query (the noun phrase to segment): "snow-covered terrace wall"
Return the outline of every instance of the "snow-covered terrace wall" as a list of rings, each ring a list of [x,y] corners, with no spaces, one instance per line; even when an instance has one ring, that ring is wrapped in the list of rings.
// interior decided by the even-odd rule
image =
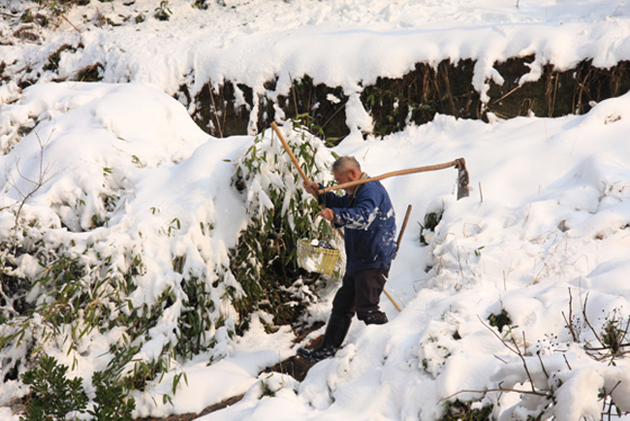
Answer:
[[[246,122],[240,130],[256,133],[271,120],[293,117],[298,107],[291,103],[296,82],[308,77],[314,86],[330,87],[322,98],[335,104],[340,100],[347,131],[357,134],[374,130],[373,111],[366,102],[365,89],[383,78],[400,79],[421,67],[438,71],[440,63],[469,63],[466,83],[456,79],[451,82],[467,92],[461,94],[472,98],[471,112],[460,117],[478,117],[494,106],[500,116],[508,114],[497,100],[527,83],[540,81],[543,75],[575,69],[585,63],[605,72],[630,58],[630,6],[616,1],[573,1],[570,8],[563,2],[527,1],[503,2],[492,0],[469,2],[457,0],[433,2],[371,0],[367,1],[256,0],[159,2],[154,0],[95,2],[73,7],[56,14],[33,3],[1,2],[5,9],[0,22],[1,100],[10,101],[18,86],[53,80],[79,80],[89,72],[104,82],[149,82],[186,103],[200,125],[215,135],[226,135],[215,117],[201,115],[200,107],[224,113],[218,97],[199,102],[199,96],[211,86],[218,94],[227,83],[233,87],[227,99]],[[623,94],[630,84],[625,69],[608,74],[620,91],[597,98],[580,98],[579,107],[569,107],[569,112],[584,112],[590,101]],[[585,73],[575,72],[574,93],[587,82]],[[318,98],[305,105],[310,113],[324,102]],[[517,72],[502,63],[521,58]],[[491,97],[492,84],[504,87]],[[327,95],[336,88],[338,95]],[[23,18],[30,8],[30,18]]]

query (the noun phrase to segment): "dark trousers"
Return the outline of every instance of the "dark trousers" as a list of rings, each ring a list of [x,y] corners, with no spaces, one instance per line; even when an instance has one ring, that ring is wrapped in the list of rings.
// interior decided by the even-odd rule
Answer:
[[[378,306],[381,294],[387,279],[389,269],[368,269],[349,274],[345,274],[342,281],[342,286],[337,292],[334,298],[333,303],[332,313],[341,316],[351,319],[356,312],[359,320],[365,320],[368,314],[381,313]]]

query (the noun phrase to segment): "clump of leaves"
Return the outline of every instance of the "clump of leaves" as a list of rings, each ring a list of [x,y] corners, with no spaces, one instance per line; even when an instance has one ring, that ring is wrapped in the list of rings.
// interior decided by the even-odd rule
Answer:
[[[85,67],[79,70],[76,75],[75,80],[85,82],[97,82],[103,80],[102,72],[104,67],[101,63],[96,63]]]
[[[135,399],[129,396],[123,385],[117,382],[111,383],[111,381],[105,373],[96,371],[92,377],[92,383],[96,389],[93,409],[87,411],[95,420],[102,421],[131,421],[133,412],[135,408]]]
[[[65,420],[67,414],[73,410],[83,414],[88,403],[88,398],[82,386],[82,379],[78,377],[70,380],[66,376],[69,367],[62,365],[58,365],[55,358],[44,355],[38,359],[38,366],[24,373],[23,380],[24,384],[29,385],[31,390],[31,395],[27,405],[27,418],[20,417],[21,421],[60,421]]]
[[[44,70],[55,71],[59,70],[59,65],[61,58],[61,54],[65,51],[69,50],[71,51],[75,50],[68,44],[64,44],[58,48],[55,52],[48,57],[47,63],[44,67]]]
[[[269,386],[265,381],[266,380],[261,378],[260,381],[261,382],[262,396],[275,397],[275,393]],[[273,376],[272,375],[271,373],[267,378],[268,379]]]
[[[445,209],[438,209],[438,210],[425,214],[423,223],[418,223],[420,227],[420,233],[419,235],[421,245],[429,245],[424,235],[425,231],[433,232],[441,220]]]
[[[445,407],[445,411],[443,415],[440,419],[440,421],[453,421],[457,420],[464,421],[485,421],[490,420],[493,408],[493,405],[488,405],[482,406],[477,402],[455,400],[455,401],[446,403]]]
[[[500,313],[496,314],[490,314],[487,319],[490,325],[496,327],[499,332],[501,332],[505,326],[512,327],[512,321],[509,315],[505,309],[502,309]]]
[[[206,0],[195,0],[192,6],[201,10],[206,10],[208,9],[208,5],[206,2]]]
[[[589,356],[599,361],[610,359],[610,364],[615,364],[614,359],[628,354],[628,348],[630,344],[628,340],[628,331],[630,327],[630,317],[624,315],[621,308],[615,308],[603,318],[603,322],[600,329],[596,329],[587,316],[588,293],[584,301],[584,306],[580,315],[573,315],[573,298],[569,290],[570,301],[568,318],[564,313],[562,313],[566,323],[566,327],[571,334],[574,341],[579,343],[584,342],[583,335],[583,329],[589,328],[597,341],[600,345],[594,345],[587,341],[583,345]]]
[[[612,313],[606,318],[601,336],[602,344],[609,349],[612,355],[619,355],[622,346],[628,346],[624,343],[630,324],[630,318],[624,320],[618,309],[614,309]]]
[[[128,297],[138,288],[134,278],[145,272],[141,255],[123,251],[122,259],[129,265],[124,273],[111,264],[117,257],[100,255],[100,260],[90,259],[91,248],[85,249],[82,254],[71,256],[72,251],[61,248],[55,251],[48,249],[40,242],[36,242],[41,248],[30,249],[22,248],[13,249],[16,255],[39,255],[42,271],[33,280],[25,279],[30,293],[19,300],[6,298],[0,301],[0,314],[8,317],[0,325],[0,347],[10,357],[2,361],[1,374],[6,378],[17,378],[23,364],[35,357],[32,350],[55,338],[62,340],[69,355],[76,349],[78,343],[88,337],[124,325],[126,330],[118,343],[112,344],[114,371],[132,362],[135,366],[125,380],[130,388],[143,388],[146,384],[168,369],[172,349],[171,344],[167,344],[158,358],[150,362],[135,360],[134,356],[139,350],[138,345],[130,345],[136,341],[144,342],[150,329],[158,325],[165,311],[175,303],[176,299],[172,288],[167,288],[152,303],[136,303]],[[2,276],[10,275],[8,264],[17,259],[10,252],[0,258]],[[195,343],[195,338],[177,338],[183,343]],[[2,295],[12,292],[3,285],[0,291]],[[24,311],[16,315],[15,309],[24,307]]]
[[[83,380],[80,376],[72,379],[67,378],[68,366],[58,363],[54,357],[43,355],[37,361],[36,367],[23,374],[23,383],[30,386],[31,393],[27,403],[27,418],[20,417],[21,421],[62,421],[66,419],[68,413],[73,412],[80,414],[88,413],[97,421],[130,421],[135,407],[135,401],[119,381],[117,376],[112,379],[111,372],[95,372],[92,377],[92,382],[96,389],[93,408],[87,410],[89,399],[82,385]]]
[[[169,3],[168,0],[162,0],[159,5],[155,10],[155,12],[154,17],[159,20],[162,21],[169,21],[171,14],[172,16],[172,12],[169,7]]]
[[[60,16],[69,10],[69,8],[76,2],[73,0],[36,0],[35,2],[39,5],[40,9],[47,9],[53,12],[56,16]]]

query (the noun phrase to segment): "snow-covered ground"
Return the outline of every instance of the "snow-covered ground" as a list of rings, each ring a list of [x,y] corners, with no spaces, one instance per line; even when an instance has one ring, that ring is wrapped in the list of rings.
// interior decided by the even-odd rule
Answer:
[[[60,245],[74,241],[120,259],[119,266],[141,249],[146,270],[133,298],[148,301],[182,278],[172,269],[173,256],[186,255],[187,270],[202,272],[226,264],[227,253],[247,221],[244,199],[230,184],[235,162],[254,143],[254,135],[214,140],[195,126],[184,107],[171,97],[185,79],[200,87],[210,78],[215,84],[227,79],[247,84],[262,94],[264,82],[278,76],[277,94],[288,92],[290,80],[304,74],[330,86],[342,86],[351,99],[347,105],[348,125],[355,130],[333,152],[356,156],[370,175],[465,158],[471,178],[471,197],[455,201],[455,169],[385,179],[400,222],[409,203],[414,209],[386,288],[404,307],[400,314],[384,295],[381,303],[391,323],[367,327],[355,320],[338,356],[315,365],[301,383],[283,374],[258,373],[288,356],[322,330],[295,344],[289,328],[269,335],[255,317],[246,335],[232,339],[219,329],[219,349],[177,363],[163,381],[135,394],[138,416],[193,412],[243,392],[244,400],[203,420],[435,420],[449,399],[472,400],[494,405],[494,415],[501,420],[534,418],[548,407],[545,417],[560,420],[599,419],[609,393],[621,412],[630,412],[630,366],[624,357],[602,358],[605,327],[625,330],[629,319],[630,179],[630,95],[602,102],[585,115],[550,119],[533,116],[485,123],[438,115],[433,122],[380,139],[362,137],[359,129],[369,129],[370,119],[358,100],[361,85],[382,76],[401,76],[417,63],[475,58],[475,86],[483,95],[487,79],[502,80],[492,64],[512,56],[537,54],[528,78],[535,79],[546,62],[566,70],[587,57],[602,68],[630,58],[630,5],[623,1],[385,1],[377,0],[208,2],[206,10],[191,7],[191,1],[171,2],[169,21],[158,21],[151,16],[159,2],[138,0],[129,6],[118,0],[71,9],[56,31],[36,27],[42,43],[0,45],[0,59],[21,77],[32,71],[42,82],[21,92],[13,81],[0,85],[0,185],[0,234],[9,236],[20,204],[20,215],[48,229],[45,242]],[[93,335],[74,353],[52,343],[46,351],[68,364],[78,361],[75,373],[85,377],[108,363],[100,357],[121,333],[113,330],[107,335]],[[83,48],[62,54],[58,71],[65,76],[97,61],[104,64],[104,83],[47,82],[46,58],[64,43]],[[436,232],[424,232],[428,245],[419,243],[419,225],[428,211],[445,210]],[[330,285],[310,311],[311,320],[326,320],[335,286]],[[156,329],[141,351],[149,359],[173,334],[167,329]],[[0,388],[1,404],[24,393],[12,380]],[[171,405],[162,403],[161,395],[170,391],[172,377],[186,372]],[[500,332],[488,325],[488,318],[505,310],[512,321]],[[3,1],[4,12],[17,15],[28,3]],[[1,36],[9,38],[17,23],[6,17],[0,23]],[[96,12],[122,26],[94,26]],[[40,270],[33,262],[21,261],[23,277]],[[116,209],[103,209],[102,196],[117,196]],[[198,231],[199,222],[213,224],[211,236]],[[27,136],[19,135],[19,126],[36,126]],[[6,408],[0,408],[2,419],[18,419]],[[94,216],[109,218],[104,226],[94,227]],[[137,24],[134,18],[142,12],[146,20]]]

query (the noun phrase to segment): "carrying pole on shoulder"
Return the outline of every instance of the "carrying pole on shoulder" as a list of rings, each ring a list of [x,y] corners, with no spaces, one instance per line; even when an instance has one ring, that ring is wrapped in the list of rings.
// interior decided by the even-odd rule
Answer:
[[[439,170],[454,167],[458,169],[458,177],[457,181],[458,185],[457,198],[458,200],[469,195],[469,177],[464,158],[458,158],[458,159],[442,164],[431,165],[408,169],[394,171],[376,176],[327,187],[318,191],[319,194],[323,194],[331,191],[363,184],[372,181],[381,180],[392,177],[397,176]]]

